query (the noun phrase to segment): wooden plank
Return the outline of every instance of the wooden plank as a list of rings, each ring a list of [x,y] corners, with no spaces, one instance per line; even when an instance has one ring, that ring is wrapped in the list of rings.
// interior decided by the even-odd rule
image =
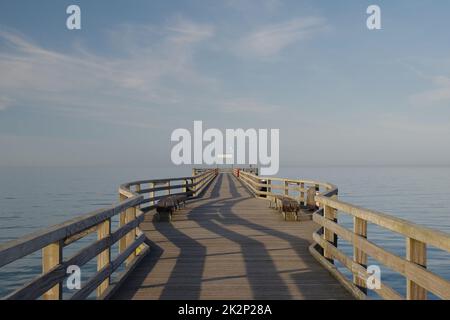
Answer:
[[[314,187],[309,187],[307,191],[307,207],[311,210],[315,209],[316,207],[316,203],[315,199],[316,195],[316,191]]]
[[[63,245],[66,246],[67,246],[97,231],[98,226],[96,225],[83,231],[79,233],[65,239]]]
[[[365,293],[364,293],[350,281],[327,259],[321,255],[318,251],[314,249],[314,245],[311,245],[309,248],[310,253],[312,254],[314,258],[320,262],[322,266],[334,276],[355,298],[359,300],[365,300],[367,297]]]
[[[50,244],[42,249],[42,273],[44,274],[61,263],[62,261],[62,245],[61,241]],[[62,286],[61,281],[54,286],[46,292],[44,293],[43,298],[45,300],[58,300],[62,299]]]
[[[155,205],[157,203],[154,201],[157,201],[153,198],[155,198],[155,193],[154,191],[150,191],[149,193],[149,197],[151,205]],[[154,186],[154,183],[150,183],[151,188],[154,188],[155,184]]]
[[[188,184],[189,186],[188,180],[184,180],[182,186],[182,192],[185,193],[187,192]]]
[[[270,177],[266,179],[272,179],[270,180],[275,181],[281,182],[288,181],[291,183],[297,183],[299,182],[304,184],[311,185],[315,187],[318,186],[322,187],[327,190],[330,191],[337,189],[337,187],[331,183],[312,180],[304,180],[306,179],[297,180],[281,178],[274,177]],[[265,177],[259,177],[249,173],[242,171],[241,172],[241,176],[253,178],[251,179],[265,179],[267,178]],[[283,186],[276,186],[274,183],[274,188],[283,188]]]
[[[318,196],[317,199],[324,205],[328,205],[338,210],[377,225],[405,236],[414,239],[443,250],[450,252],[450,234],[437,230],[421,226],[405,220],[376,211],[363,208],[338,200],[331,199],[323,196]]]
[[[102,269],[97,272],[87,283],[70,298],[72,300],[80,300],[85,299],[108,277],[126,260],[128,256],[136,250],[136,249],[146,238],[144,234],[142,234],[127,248],[121,253],[109,264]]]
[[[6,297],[7,300],[31,300],[39,298],[42,294],[58,283],[63,281],[67,275],[66,272],[67,268],[71,265],[77,265],[81,267],[104,250],[112,245],[134,228],[144,219],[144,216],[139,216],[136,220],[118,229],[109,236],[95,242],[87,247],[82,249],[70,258],[40,276],[29,283],[18,289]]]
[[[137,232],[136,228],[134,228],[125,236],[126,240],[126,246],[128,246],[133,243],[136,237],[137,233]],[[126,223],[128,223],[136,219],[136,210],[134,207],[126,210]],[[136,252],[132,252],[126,261],[126,265],[127,265],[132,261],[133,261],[136,256]]]
[[[167,190],[168,187],[165,185],[164,186],[156,187],[152,187],[144,189],[139,190],[139,194],[152,193],[159,191],[163,191]],[[191,187],[194,185],[190,183],[187,184],[186,185],[184,181],[183,183],[174,185],[175,184],[171,184],[170,187],[170,189],[182,189],[185,187]],[[152,183],[151,185],[153,185]]]
[[[337,222],[337,211],[333,208],[329,206],[325,206],[324,209],[324,218],[325,218],[332,221]],[[337,246],[337,244],[336,235],[330,230],[326,228],[324,228],[323,236],[324,240],[336,246]],[[332,256],[328,253],[328,247],[324,247],[324,258],[329,259],[330,263],[334,263],[333,262]]]
[[[110,264],[111,256],[111,250],[109,245],[105,250],[100,253],[97,258],[97,271],[101,270]],[[99,225],[98,230],[98,240],[101,240],[110,236],[111,232],[111,223],[110,218]],[[97,296],[101,296],[108,287],[110,283],[110,277],[108,277],[97,287]]]
[[[126,210],[119,213],[119,227],[121,227],[127,224],[127,215]],[[119,253],[123,252],[126,249],[127,245],[127,237],[125,236],[119,240]],[[125,195],[121,194],[119,194],[119,198],[120,202],[122,202],[126,201],[127,197]]]
[[[406,238],[406,257],[409,262],[415,263],[424,268],[426,268],[427,262],[427,255],[426,244],[411,238]],[[426,289],[422,287],[413,281],[407,278],[407,300],[427,300],[427,293]]]
[[[156,185],[159,184],[165,184],[167,181],[174,182],[192,179],[195,175],[198,178],[202,177],[211,173],[214,170],[207,170],[202,173],[197,175],[196,173],[196,169],[192,169],[192,176],[187,177],[164,178],[166,179],[153,179],[141,180],[125,183],[120,186],[119,190],[125,195],[129,195],[129,197],[130,197],[136,194],[130,191],[130,188],[137,185],[150,184]],[[144,188],[141,192],[145,193]]]
[[[353,233],[363,238],[367,239],[367,221],[353,216]],[[367,260],[368,258],[365,252],[354,245],[353,248],[353,258],[354,262],[358,264],[365,269],[367,268]],[[367,288],[366,281],[357,275],[353,275],[353,280],[354,284],[360,288],[364,293],[367,293]]]
[[[347,257],[344,253],[334,246],[327,241],[323,239],[323,237],[316,233],[314,233],[313,238],[316,242],[318,244],[325,250],[335,259],[339,260],[353,275],[357,275],[366,282],[368,278],[367,270],[359,264],[354,262],[351,258]],[[381,298],[388,300],[403,300],[403,297],[397,292],[386,284],[382,283],[380,289],[374,289],[373,291],[377,293]],[[355,286],[361,294],[365,295],[365,293]],[[358,292],[357,297],[361,296]]]
[[[117,280],[108,287],[108,289],[100,296],[96,298],[99,300],[105,300],[110,299],[110,297],[114,295],[116,291],[126,280],[130,274],[139,264],[144,257],[149,253],[150,249],[147,245],[143,244],[145,246],[140,251],[136,258],[128,264],[123,272],[119,275]]]
[[[324,218],[317,214],[313,214],[313,220],[323,226],[330,229],[344,239],[352,243],[357,248],[361,250],[366,254],[372,257],[389,268],[396,271],[443,299],[450,300],[450,282],[416,264],[401,258],[387,251],[364,238],[331,221]]]

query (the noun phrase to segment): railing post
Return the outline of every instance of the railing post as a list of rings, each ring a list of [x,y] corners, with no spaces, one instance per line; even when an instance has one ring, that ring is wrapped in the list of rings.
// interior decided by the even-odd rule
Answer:
[[[166,185],[168,189],[167,190],[167,194],[170,195],[171,193],[170,184],[171,186],[170,181],[170,180],[166,182]]]
[[[110,251],[110,246],[106,249],[97,256],[97,271],[99,271],[110,264],[111,260]],[[97,231],[97,235],[98,241],[109,236],[111,232],[111,223],[110,219],[106,219],[103,223],[99,224]],[[106,290],[110,284],[110,277],[107,277],[97,288],[97,297],[101,296]]]
[[[324,218],[325,218],[334,222],[337,222],[337,210],[331,206],[325,205],[324,208]],[[323,238],[332,245],[337,247],[337,238],[335,233],[330,230],[326,228],[324,228]],[[334,260],[331,254],[328,252],[327,247],[324,247],[324,252],[323,250],[324,257],[330,261],[332,263],[334,263]],[[333,195],[332,199],[336,199],[338,197]]]
[[[289,194],[289,185],[288,181],[285,181],[284,183],[285,191],[284,193],[287,197]]]
[[[126,234],[125,239],[125,244],[126,242],[125,248],[129,246],[135,241],[136,237],[136,228],[133,228],[131,231]],[[125,214],[126,212],[126,219],[125,223],[127,223],[131,222],[136,219],[136,210],[135,206],[130,208],[126,209]],[[126,265],[128,265],[136,256],[136,251],[133,251],[126,260]]]
[[[189,180],[185,179],[182,184],[183,184],[182,192],[185,193],[187,192],[187,187],[188,181]]]
[[[127,245],[127,236],[123,236],[119,241],[119,253],[123,252],[126,249]],[[122,211],[119,215],[119,227],[125,226],[127,218],[126,215],[126,211]],[[124,195],[120,194],[119,196],[120,202],[122,202],[126,200],[128,198]]]
[[[195,182],[194,178],[191,178],[190,180],[191,186],[190,190],[191,192],[190,196],[193,197],[195,196]]]
[[[155,193],[154,191],[150,191],[149,194],[149,198],[152,199],[155,197]],[[149,187],[152,189],[156,188],[155,187],[155,182],[154,184],[153,182],[149,184]],[[151,205],[155,205],[155,201],[153,199],[150,203]]]
[[[53,268],[58,265],[62,262],[62,242],[56,242],[51,244],[50,244],[42,249],[42,273],[44,274],[48,272]],[[46,300],[62,300],[62,283],[60,282],[45,293],[44,292],[43,299]]]
[[[196,174],[196,169],[192,169],[192,185],[193,183],[192,189],[193,193],[192,196],[194,197],[196,196],[196,192],[197,186],[195,185],[197,181]]]
[[[141,184],[137,184],[136,187],[136,193],[140,194],[141,190]],[[137,215],[137,214],[140,209],[140,205],[137,205],[135,208],[135,219]],[[138,233],[138,229],[136,226],[135,230],[135,234],[137,237]]]
[[[301,203],[303,206],[306,204],[305,198],[304,187],[305,189],[305,185],[302,181],[302,183],[300,183],[300,187],[301,189],[300,193]]]
[[[307,191],[307,199],[306,201],[308,209],[313,210],[317,209],[316,208],[316,204],[315,199],[316,193],[315,188],[311,187],[309,187]]]
[[[353,217],[354,227],[354,233],[364,238],[367,238],[367,221],[357,217]],[[353,247],[353,258],[354,262],[359,264],[366,269],[367,267],[367,254],[361,250],[354,246]],[[353,281],[356,286],[362,291],[367,294],[367,286],[365,280],[360,278],[356,275],[353,275]]]
[[[425,268],[427,263],[426,243],[410,238],[406,238],[406,259],[421,266]],[[414,282],[408,279],[407,280],[407,300],[427,300],[427,293],[426,289],[425,289]]]
[[[320,186],[319,184],[315,184],[315,195],[321,194],[320,193]],[[320,207],[320,204],[316,202],[316,207]]]
[[[133,219],[136,219],[139,211],[140,211],[140,205],[138,205],[134,207]],[[134,229],[134,239],[136,239],[138,237],[139,233],[139,228],[137,227],[135,228]],[[141,186],[142,185],[138,184],[136,186],[136,192],[140,194],[141,190]],[[134,253],[134,256],[136,256],[139,254],[140,250],[141,249],[137,248],[136,249]]]

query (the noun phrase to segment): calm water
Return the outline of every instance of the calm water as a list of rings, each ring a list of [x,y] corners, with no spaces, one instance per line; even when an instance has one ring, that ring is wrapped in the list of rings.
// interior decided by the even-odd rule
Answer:
[[[82,214],[111,204],[117,200],[117,188],[123,182],[140,179],[172,177],[190,174],[190,169],[176,168],[0,168],[0,242],[4,242]],[[282,177],[314,179],[331,182],[339,186],[340,198],[358,205],[388,213],[424,225],[450,233],[450,168],[394,168],[305,167],[301,168],[282,168],[278,176]],[[40,273],[40,252],[0,269],[0,296],[12,291],[18,284],[23,283]],[[401,257],[405,255],[405,239],[394,234],[369,225],[369,239]],[[441,251],[430,248],[428,252],[428,264],[430,269],[445,278],[450,280],[450,255]],[[389,284],[404,295],[405,289],[405,279],[380,265],[382,272],[382,281]],[[95,270],[95,260],[82,268],[83,279]],[[351,256],[351,246],[340,240],[339,247]],[[339,220],[351,228],[351,219],[343,214],[339,214]],[[75,245],[64,253],[69,255],[77,249]],[[76,245],[83,245],[92,239],[86,238]],[[369,264],[377,264],[374,260]]]

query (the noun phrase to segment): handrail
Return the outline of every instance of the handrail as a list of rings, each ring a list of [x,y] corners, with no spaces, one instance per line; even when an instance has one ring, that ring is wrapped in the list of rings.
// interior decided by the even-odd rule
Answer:
[[[78,290],[69,299],[87,299],[94,290],[98,299],[106,299],[110,297],[144,256],[148,253],[149,248],[145,243],[146,237],[139,228],[139,224],[143,221],[145,213],[152,209],[156,201],[164,196],[155,193],[166,191],[170,194],[171,190],[183,188],[181,193],[193,198],[198,196],[217,175],[218,171],[214,169],[204,170],[194,169],[191,177],[145,180],[126,183],[119,187],[119,203],[89,213],[9,242],[0,245],[0,268],[42,249],[42,274],[2,299],[36,299],[41,298],[54,300],[63,298],[63,282],[68,276],[67,271],[69,266],[76,266],[80,267],[97,257],[97,272]],[[67,259],[63,260],[63,251],[65,247],[85,237],[93,232],[97,232],[97,240],[89,244]],[[111,256],[111,247],[119,241],[119,254],[112,261]],[[111,277],[123,263],[126,267],[113,283]],[[141,189],[142,185],[147,183],[156,184],[164,184],[164,187],[150,188],[146,190]],[[119,214],[119,226],[113,232],[111,219]],[[182,181],[182,185],[171,185],[171,181]],[[147,202],[152,202],[152,206],[142,207]],[[149,198],[143,196],[147,191]]]
[[[235,169],[234,173],[255,196],[262,199],[273,197],[280,193],[272,193],[272,189],[284,191],[284,196],[296,199],[301,203],[315,204],[317,208],[313,214],[313,219],[321,228],[313,234],[314,243],[310,247],[311,254],[347,288],[357,298],[366,300],[368,287],[367,282],[371,280],[367,267],[368,255],[406,278],[407,290],[406,299],[426,299],[428,291],[443,299],[450,299],[450,281],[443,278],[426,269],[426,249],[428,245],[450,253],[450,234],[415,224],[403,219],[398,218],[379,212],[359,207],[337,199],[338,188],[332,184],[309,180],[297,180],[267,177],[260,177],[241,169]],[[367,228],[368,222],[400,235],[406,237],[406,257],[402,258],[376,245],[367,239]],[[381,298],[398,300],[405,298],[383,282],[380,287],[373,289]],[[349,215],[353,217],[353,230],[349,230],[338,223],[338,212]],[[353,257],[348,257],[338,247],[338,238],[344,239],[353,245]],[[334,265],[336,259],[352,273],[353,277],[352,281],[346,278]],[[317,192],[308,193],[308,185]],[[289,195],[290,191],[296,191],[299,195]],[[275,187],[272,181],[283,182]],[[309,194],[305,199],[305,191]]]

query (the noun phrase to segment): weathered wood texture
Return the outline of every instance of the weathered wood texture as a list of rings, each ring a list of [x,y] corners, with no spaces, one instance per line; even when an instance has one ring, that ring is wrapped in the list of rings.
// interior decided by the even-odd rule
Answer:
[[[231,173],[221,173],[207,189],[203,197],[191,202],[184,208],[174,213],[172,223],[154,222],[151,213],[139,227],[147,235],[150,252],[133,271],[112,297],[116,299],[352,299],[351,295],[308,252],[313,232],[319,228],[313,221],[287,222],[275,211],[269,208],[267,201],[256,199]]]
[[[365,264],[367,260],[368,255],[387,267],[399,273],[407,278],[408,292],[407,299],[426,299],[425,290],[429,291],[441,298],[446,300],[450,299],[450,282],[436,274],[424,268],[426,265],[426,245],[416,240],[407,242],[407,259],[404,259],[388,251],[366,239],[367,238],[366,225],[363,221],[369,221],[356,217],[354,232],[330,220],[323,217],[319,212],[313,213],[313,220],[323,227],[332,231],[340,238],[352,243],[354,248],[354,264],[359,265],[358,269],[365,268]],[[360,272],[343,259],[341,255],[335,253],[331,254],[339,260],[357,276],[355,283],[358,287],[364,282],[365,276],[360,276]],[[411,225],[418,233],[427,231],[425,228],[405,222],[405,225]],[[434,242],[439,243],[444,242],[440,237],[449,237],[436,232]],[[328,249],[334,251],[328,242],[323,243],[315,241],[322,246],[325,245]],[[396,298],[396,295],[389,294],[389,298]],[[375,292],[384,295],[384,293],[376,289]],[[409,234],[414,231],[406,229]]]

